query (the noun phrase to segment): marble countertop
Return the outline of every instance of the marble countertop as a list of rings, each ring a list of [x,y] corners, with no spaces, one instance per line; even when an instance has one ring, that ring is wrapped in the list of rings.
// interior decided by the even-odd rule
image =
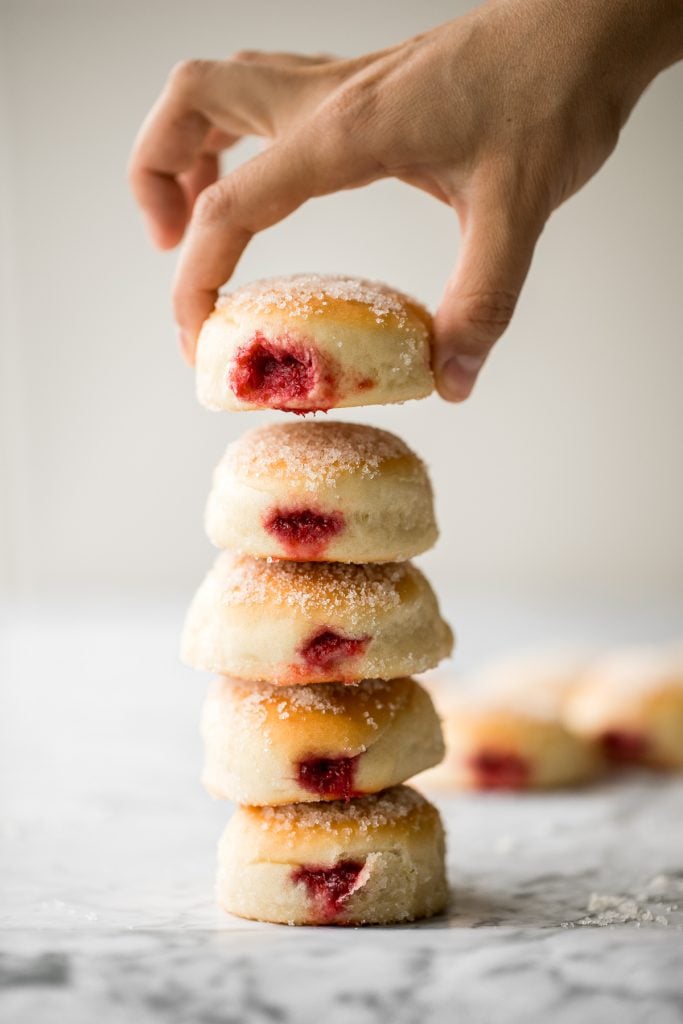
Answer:
[[[179,613],[175,607],[135,608],[101,602],[87,608],[69,606],[6,616],[1,655],[0,798],[2,806],[0,880],[0,1020],[20,1024],[82,1024],[134,1021],[138,1024],[260,1022],[426,1022],[599,1022],[679,1024],[683,1021],[683,779],[636,775],[590,789],[553,795],[436,797],[448,829],[452,904],[447,915],[424,924],[380,929],[296,929],[243,922],[220,913],[212,899],[215,844],[230,808],[207,798],[196,781],[201,756],[196,724],[205,682],[177,665],[175,649]]]

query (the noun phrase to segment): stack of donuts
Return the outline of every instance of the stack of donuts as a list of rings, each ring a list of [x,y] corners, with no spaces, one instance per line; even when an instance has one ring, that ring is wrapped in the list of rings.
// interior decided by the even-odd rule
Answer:
[[[225,910],[246,918],[290,924],[360,924],[400,922],[439,913],[447,902],[443,830],[437,809],[404,781],[441,761],[444,751],[440,724],[430,696],[410,675],[432,668],[450,653],[453,641],[429,582],[409,560],[432,546],[437,536],[429,478],[421,461],[397,436],[358,424],[298,419],[257,427],[230,446],[215,472],[206,515],[207,534],[222,552],[192,601],[184,629],[181,654],[188,665],[215,673],[201,719],[205,750],[204,785],[213,796],[238,803],[219,845],[218,900]],[[432,391],[429,314],[412,300],[383,286],[355,279],[310,275],[259,282],[222,298],[201,332],[196,355],[199,402],[212,409],[311,412],[424,397]]]

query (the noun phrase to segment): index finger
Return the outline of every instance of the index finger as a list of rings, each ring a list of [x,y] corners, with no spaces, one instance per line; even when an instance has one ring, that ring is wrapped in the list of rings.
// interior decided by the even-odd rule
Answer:
[[[190,213],[187,194],[177,176],[191,169],[200,152],[210,127],[209,121],[192,101],[188,79],[197,73],[186,71],[187,65],[181,65],[171,75],[162,93],[145,120],[136,138],[130,160],[128,174],[131,188],[143,212],[153,241],[161,248],[171,248],[178,243],[184,232]]]

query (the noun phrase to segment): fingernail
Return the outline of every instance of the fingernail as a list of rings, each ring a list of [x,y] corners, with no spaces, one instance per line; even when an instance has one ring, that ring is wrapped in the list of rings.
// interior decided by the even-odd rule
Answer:
[[[182,357],[189,367],[194,365],[194,347],[190,335],[182,329],[178,329],[178,341]]]
[[[442,396],[452,401],[460,401],[468,397],[473,387],[479,372],[485,360],[485,357],[466,355],[459,355],[449,358],[442,367],[439,376],[439,386]]]

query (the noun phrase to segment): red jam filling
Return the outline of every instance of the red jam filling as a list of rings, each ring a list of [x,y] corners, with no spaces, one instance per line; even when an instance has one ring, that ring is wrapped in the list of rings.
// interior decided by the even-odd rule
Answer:
[[[319,513],[309,508],[300,509],[276,509],[265,518],[263,525],[268,532],[277,538],[289,558],[307,560],[315,558],[323,554],[330,540],[344,529],[344,516],[340,513]]]
[[[311,758],[300,761],[298,765],[297,778],[298,783],[305,789],[327,799],[349,799],[358,793],[354,788],[355,773],[359,755],[348,757],[344,756],[333,758]]]
[[[247,402],[256,402],[272,408],[301,412],[329,409],[334,403],[333,388],[334,379],[330,369],[323,366],[319,355],[314,348],[288,338],[267,339],[258,332],[252,340],[239,349],[229,374],[228,384],[236,397]],[[310,396],[316,390],[316,404],[310,404]]]
[[[469,759],[469,767],[473,774],[475,787],[482,790],[492,790],[496,789],[511,790],[520,790],[526,788],[529,782],[530,772],[528,761],[515,754],[489,751],[483,751]]]
[[[313,902],[323,922],[330,922],[343,910],[345,902],[353,891],[364,865],[361,861],[348,859],[338,862],[334,867],[326,868],[313,866],[307,867],[303,866],[294,870],[291,877],[294,883],[302,882],[306,887],[309,899]]]
[[[371,638],[367,636],[356,638],[343,637],[333,630],[323,629],[312,638],[301,648],[300,653],[306,663],[311,667],[328,670],[332,669],[353,658],[363,654]]]
[[[601,738],[603,748],[607,756],[612,760],[624,762],[636,762],[641,760],[645,757],[647,744],[644,735],[633,732],[615,730],[611,730],[604,733]]]

